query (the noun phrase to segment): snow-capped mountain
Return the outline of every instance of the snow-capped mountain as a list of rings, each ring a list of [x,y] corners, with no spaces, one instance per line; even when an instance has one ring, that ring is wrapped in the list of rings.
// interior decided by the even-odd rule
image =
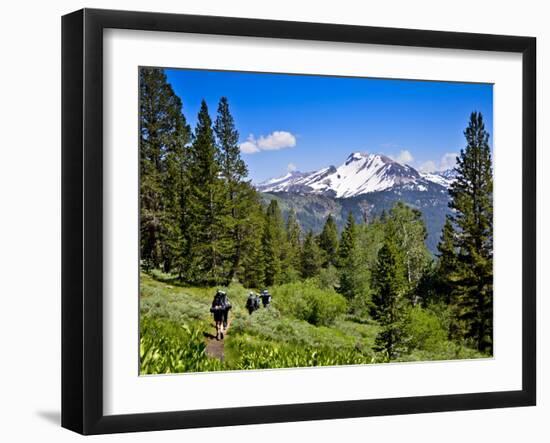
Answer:
[[[453,179],[439,173],[428,174],[419,172],[411,166],[401,164],[382,154],[373,154],[354,152],[348,156],[344,164],[337,167],[331,166],[313,172],[305,173],[295,171],[287,173],[285,176],[268,180],[257,185],[258,190],[264,192],[283,192],[324,195],[339,198],[348,198],[370,193],[397,188],[419,191],[426,191],[434,184],[447,188]]]
[[[445,187],[445,188],[449,188],[450,186],[456,178],[456,171],[452,168],[442,171],[427,173],[421,173],[422,176],[427,180]]]
[[[446,170],[438,172],[437,173],[437,174],[447,179],[451,182],[452,182],[456,179],[457,175],[457,171],[455,168],[451,168]]]

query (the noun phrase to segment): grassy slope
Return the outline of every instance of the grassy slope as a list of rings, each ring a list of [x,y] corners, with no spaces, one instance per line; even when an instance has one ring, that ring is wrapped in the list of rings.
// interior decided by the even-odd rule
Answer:
[[[269,309],[263,308],[249,316],[245,308],[248,291],[240,285],[233,285],[226,289],[232,304],[230,330],[224,341],[224,361],[209,357],[206,352],[206,336],[214,333],[214,326],[209,310],[215,288],[180,287],[163,275],[150,276],[141,274],[140,312],[140,357],[142,374],[273,368],[280,368],[364,364],[384,361],[380,355],[376,355],[372,350],[378,330],[377,324],[369,321],[360,323],[341,315],[329,326],[316,326],[287,314],[289,306],[277,306],[282,301],[275,296]],[[412,319],[410,337],[417,342],[408,354],[401,356],[398,361],[428,361],[488,357],[468,348],[446,340],[445,329],[433,314],[417,309]]]
[[[231,312],[232,324],[225,342],[226,361],[222,364],[207,357],[201,345],[204,341],[204,333],[214,333],[214,328],[209,312],[214,289],[179,287],[173,284],[156,280],[142,273],[140,304],[142,324],[154,325],[141,333],[146,337],[164,334],[172,334],[177,337],[168,344],[167,339],[158,340],[150,349],[142,346],[142,362],[146,356],[149,365],[142,365],[142,373],[237,369],[267,368],[366,363],[373,361],[374,355],[371,350],[378,327],[373,324],[358,324],[340,317],[332,326],[313,326],[305,321],[282,315],[277,307],[276,297],[269,309],[261,309],[250,316],[244,308],[248,291],[239,285],[232,285],[227,292],[233,306]],[[196,363],[187,365],[171,361],[190,356],[172,356],[163,360],[158,356],[170,348],[194,347]],[[178,329],[191,332],[180,335]]]

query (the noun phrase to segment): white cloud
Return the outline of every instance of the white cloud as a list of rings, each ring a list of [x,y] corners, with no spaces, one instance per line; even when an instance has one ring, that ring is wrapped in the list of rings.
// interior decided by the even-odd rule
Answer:
[[[421,172],[433,172],[437,170],[437,166],[435,162],[430,160],[431,161],[427,161],[421,164],[418,168]]]
[[[292,172],[296,170],[297,168],[295,164],[293,163],[289,163],[287,167],[287,170],[290,172]]]
[[[411,154],[409,150],[402,150],[396,155],[387,154],[387,156],[393,160],[399,162],[397,163],[409,164],[413,164],[414,162],[414,158],[412,154]],[[396,147],[396,145],[386,144],[382,145],[380,146]]]
[[[285,131],[274,131],[273,133],[265,137],[261,136],[258,141],[258,145],[261,150],[277,150],[296,146],[296,137],[289,132]]]
[[[434,161],[430,160],[423,163],[419,165],[418,169],[422,172],[433,172],[444,171],[452,168],[455,166],[456,162],[457,153],[445,153],[441,158],[439,162]]]
[[[411,164],[414,160],[414,158],[411,153],[407,150],[401,150],[397,157],[393,159],[399,163]]]
[[[440,170],[445,170],[453,168],[456,164],[456,158],[458,154],[456,153],[445,153],[441,159],[440,166]]]
[[[285,131],[275,131],[266,136],[261,135],[258,139],[252,134],[250,134],[245,142],[241,143],[240,148],[243,153],[250,154],[256,153],[262,151],[279,150],[296,146],[296,138],[292,133]]]
[[[256,153],[260,150],[257,145],[253,135],[251,134],[250,134],[246,142],[244,142],[240,144],[240,148],[241,152],[248,154]]]
[[[398,155],[390,155],[388,156],[399,163],[412,165],[421,172],[435,172],[444,171],[453,168],[456,164],[456,158],[458,154],[454,152],[445,153],[439,160],[429,160],[422,162],[415,160],[412,154],[409,150],[401,150]]]

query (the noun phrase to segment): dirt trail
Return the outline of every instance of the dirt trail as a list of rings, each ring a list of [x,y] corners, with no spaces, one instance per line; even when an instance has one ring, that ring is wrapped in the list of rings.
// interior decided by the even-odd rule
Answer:
[[[225,357],[224,350],[224,340],[227,335],[231,325],[232,315],[228,321],[228,325],[224,332],[224,339],[217,340],[215,336],[211,334],[206,335],[206,352],[209,357],[217,358],[223,362]],[[215,324],[211,325],[215,328]]]

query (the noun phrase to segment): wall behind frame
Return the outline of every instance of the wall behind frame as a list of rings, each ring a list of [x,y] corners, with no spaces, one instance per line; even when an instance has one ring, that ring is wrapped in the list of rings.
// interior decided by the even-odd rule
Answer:
[[[550,277],[544,271],[550,263],[550,239],[540,228],[550,221],[549,180],[542,177],[542,171],[550,171],[550,156],[542,154],[543,138],[548,131],[542,123],[550,120],[550,88],[543,88],[542,79],[550,73],[550,30],[547,26],[545,3],[534,0],[507,2],[466,0],[447,4],[430,0],[382,2],[356,2],[349,0],[334,2],[284,0],[259,2],[211,0],[177,3],[166,0],[148,1],[141,0],[81,1],[56,0],[48,2],[22,1],[4,4],[1,32],[2,66],[0,73],[0,118],[2,133],[0,169],[1,218],[0,274],[2,357],[0,368],[0,411],[5,418],[0,431],[3,440],[17,442],[39,438],[43,441],[69,442],[84,438],[59,428],[60,406],[60,69],[60,15],[85,7],[216,15],[382,26],[536,36],[538,40],[538,82],[539,210],[539,320],[550,305],[543,295],[550,289]],[[224,443],[298,441],[304,439],[330,443],[346,437],[381,441],[438,442],[490,441],[507,442],[527,441],[545,442],[550,434],[550,388],[544,376],[550,369],[548,346],[550,327],[548,322],[539,321],[539,386],[537,407],[498,410],[432,414],[254,426],[95,437],[99,441],[170,442],[224,439]]]

